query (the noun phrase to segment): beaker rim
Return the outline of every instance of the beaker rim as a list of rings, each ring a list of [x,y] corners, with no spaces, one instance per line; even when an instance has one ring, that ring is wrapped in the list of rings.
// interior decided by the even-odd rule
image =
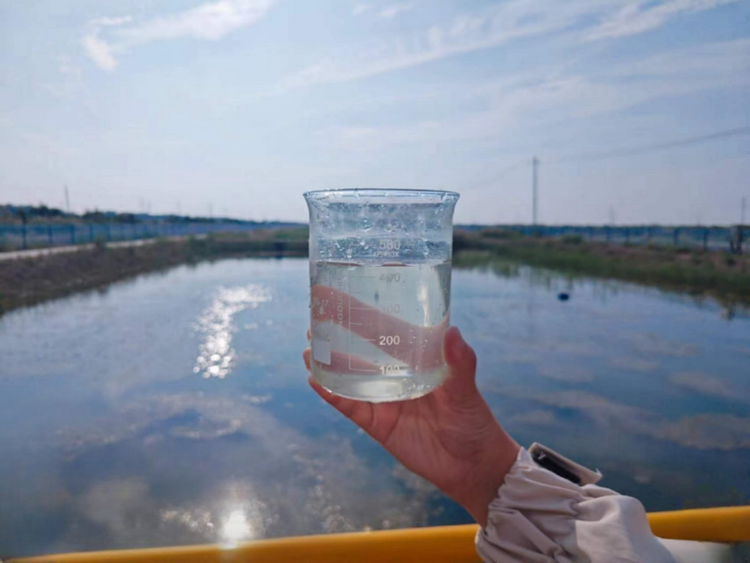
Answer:
[[[309,200],[325,199],[329,197],[346,200],[350,197],[357,199],[363,198],[368,199],[384,200],[386,201],[391,198],[415,198],[426,203],[441,201],[452,200],[455,202],[460,196],[458,192],[439,190],[411,189],[361,188],[346,188],[340,189],[317,190],[303,193],[303,196]]]

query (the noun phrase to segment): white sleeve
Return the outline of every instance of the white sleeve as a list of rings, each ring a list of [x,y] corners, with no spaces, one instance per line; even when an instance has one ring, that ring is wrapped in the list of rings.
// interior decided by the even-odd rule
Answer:
[[[537,465],[527,450],[522,448],[498,493],[498,497],[489,505],[488,525],[477,534],[477,551],[486,563],[515,562],[575,562],[598,563],[625,562],[676,563],[670,552],[652,533],[642,504],[634,498],[620,495],[614,491],[591,484],[579,486]]]

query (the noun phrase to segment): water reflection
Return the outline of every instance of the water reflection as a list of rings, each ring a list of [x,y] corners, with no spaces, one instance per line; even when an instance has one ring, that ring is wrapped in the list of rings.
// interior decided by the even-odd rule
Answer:
[[[591,277],[577,272],[551,270],[529,266],[484,252],[469,251],[455,255],[453,263],[454,269],[479,271],[492,274],[507,279],[520,279],[531,286],[552,291],[564,292],[573,298],[572,291],[577,287],[584,287],[600,300],[604,301],[614,298],[623,293],[659,294],[661,299],[678,303],[689,303],[693,306],[717,311],[718,316],[724,320],[750,320],[750,309],[747,305],[733,302],[718,302],[712,297],[700,294],[693,294],[665,289],[658,289],[653,287],[604,278]]]
[[[688,357],[697,355],[700,350],[697,345],[671,341],[665,339],[654,333],[638,334],[634,339],[635,348],[642,353],[663,356]]]
[[[307,261],[226,260],[113,286],[106,296],[79,297],[4,316],[0,322],[0,395],[4,400],[0,415],[0,549],[12,555],[81,550],[220,542],[229,547],[242,539],[466,522],[468,516],[424,481],[405,470],[308,389],[300,358],[309,321]],[[747,384],[750,323],[737,316],[730,322],[721,318],[715,307],[624,284],[562,277],[547,271],[507,264],[454,271],[451,318],[478,351],[480,386],[494,412],[522,444],[540,441],[604,472],[606,485],[640,498],[650,510],[747,502],[750,495],[750,419]],[[569,302],[557,301],[559,291],[571,291]]]
[[[115,424],[123,431],[102,441],[93,428],[91,437],[82,436],[64,468],[67,489],[82,490],[77,516],[66,531],[65,541],[87,546],[94,545],[78,534],[94,525],[107,532],[90,542],[106,541],[109,546],[138,546],[174,543],[219,542],[227,548],[247,539],[295,534],[354,531],[372,527],[424,525],[427,521],[426,499],[437,494],[433,488],[416,487],[400,473],[386,476],[370,471],[366,462],[353,449],[350,440],[332,436],[312,438],[286,424],[249,398],[214,397],[201,393],[182,393],[137,398],[123,407],[139,425]]]
[[[594,380],[594,373],[590,370],[578,367],[562,365],[542,365],[537,368],[537,372],[544,377],[559,381],[571,383],[587,383]]]
[[[750,418],[737,416],[729,414],[709,413],[683,418],[673,421],[658,413],[639,407],[615,402],[601,396],[584,391],[565,391],[557,393],[550,393],[541,395],[515,394],[547,406],[553,406],[561,411],[568,410],[578,411],[586,416],[589,421],[599,427],[615,429],[660,440],[672,442],[683,447],[704,450],[736,450],[750,448]],[[516,421],[536,424],[553,422],[557,418],[546,411],[532,411],[534,415],[522,415],[515,417]],[[505,393],[514,394],[514,391],[505,389]]]
[[[659,369],[660,364],[656,361],[629,356],[627,357],[613,357],[609,363],[612,367],[619,368],[630,372],[651,373]]]
[[[210,537],[214,535],[215,526],[213,522],[213,517],[210,511],[202,510],[188,510],[167,509],[160,511],[160,518],[163,523],[174,523],[200,535]]]
[[[256,308],[261,304],[271,300],[271,295],[267,288],[259,285],[251,284],[243,287],[220,288],[214,300],[202,313],[196,324],[196,330],[205,336],[199,348],[200,354],[197,358],[193,371],[201,374],[205,378],[217,377],[221,379],[225,378],[231,371],[235,356],[235,352],[231,347],[233,334],[236,330],[234,323],[235,316],[243,310]]]
[[[750,402],[750,388],[738,389],[730,383],[723,379],[708,374],[703,372],[678,372],[669,377],[670,383],[705,395],[714,396],[735,401]]]

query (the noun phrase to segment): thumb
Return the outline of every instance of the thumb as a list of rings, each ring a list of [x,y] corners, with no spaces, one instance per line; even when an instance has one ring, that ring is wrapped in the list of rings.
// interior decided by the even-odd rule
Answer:
[[[450,373],[444,385],[450,396],[459,400],[473,398],[477,392],[475,381],[477,360],[474,350],[466,343],[457,327],[450,327],[446,332],[444,339],[444,356],[449,368]]]

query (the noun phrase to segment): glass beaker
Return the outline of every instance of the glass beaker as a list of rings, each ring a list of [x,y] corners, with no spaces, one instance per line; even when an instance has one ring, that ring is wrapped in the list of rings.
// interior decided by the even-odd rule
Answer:
[[[344,189],[304,193],[310,212],[309,252],[310,256],[312,375],[319,383],[333,393],[355,399],[378,402],[415,398],[428,393],[440,385],[448,373],[442,352],[443,337],[449,322],[453,211],[460,194],[451,192],[411,190]]]

